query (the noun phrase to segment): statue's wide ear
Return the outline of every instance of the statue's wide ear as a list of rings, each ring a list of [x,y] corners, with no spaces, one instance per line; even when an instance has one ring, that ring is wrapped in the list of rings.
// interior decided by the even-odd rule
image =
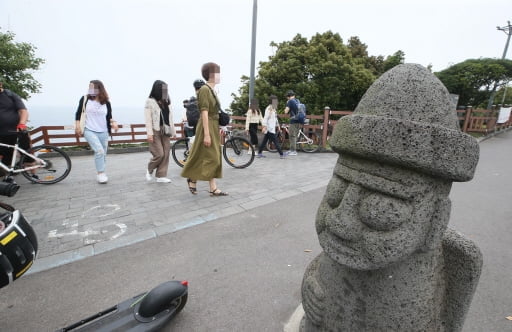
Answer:
[[[428,251],[433,249],[440,245],[444,233],[447,227],[449,220],[451,208],[451,202],[449,198],[443,198],[437,200],[435,204],[435,210],[430,223],[431,225],[430,229],[425,238],[424,250]]]

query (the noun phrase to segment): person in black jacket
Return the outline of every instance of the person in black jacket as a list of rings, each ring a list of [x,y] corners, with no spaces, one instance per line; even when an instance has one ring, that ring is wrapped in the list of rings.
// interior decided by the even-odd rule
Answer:
[[[185,106],[186,108],[186,115],[187,121],[186,132],[186,136],[189,137],[195,136],[195,129],[197,125],[199,118],[199,110],[197,104],[197,98],[193,95],[188,101],[187,105]]]
[[[0,142],[5,144],[14,145],[17,139],[17,135],[12,133],[18,131],[26,131],[27,129],[26,123],[27,123],[29,114],[21,98],[15,93],[3,87],[4,80],[0,75]],[[0,147],[0,158],[4,164],[10,167],[12,159],[13,149],[5,147]],[[28,150],[30,147],[30,138],[27,132],[24,135],[20,136],[19,146],[23,149]]]

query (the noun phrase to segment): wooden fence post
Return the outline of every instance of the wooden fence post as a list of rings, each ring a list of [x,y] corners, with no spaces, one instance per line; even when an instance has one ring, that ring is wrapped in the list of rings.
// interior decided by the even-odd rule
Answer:
[[[471,106],[467,106],[466,109],[466,113],[464,118],[464,122],[463,129],[462,131],[466,133],[469,125],[470,124],[470,120],[472,111],[472,107]]]
[[[324,150],[326,148],[329,126],[330,108],[329,110],[325,110],[324,108],[324,114],[322,132],[322,146]]]
[[[43,140],[45,145],[49,145],[50,143],[50,141],[48,133],[48,129],[45,127],[43,127]]]

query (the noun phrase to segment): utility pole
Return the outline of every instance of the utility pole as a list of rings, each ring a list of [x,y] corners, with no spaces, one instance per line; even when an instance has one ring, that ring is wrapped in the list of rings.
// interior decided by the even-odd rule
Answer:
[[[497,30],[503,31],[504,33],[508,35],[507,40],[504,51],[502,57],[502,59],[505,59],[507,53],[511,35],[512,31],[512,26],[510,22],[511,21],[507,21],[507,26],[501,27],[497,27]]]
[[[257,0],[253,0],[253,11],[252,30],[252,34],[251,57],[250,77],[249,94],[249,104],[250,104],[254,97],[254,92],[255,70],[255,59],[256,41],[256,37],[257,15]]]
[[[501,60],[505,59],[507,53],[511,35],[512,33],[512,26],[510,22],[511,21],[507,21],[507,26],[501,27],[497,26],[497,30],[503,31],[504,33],[508,35],[507,40]],[[499,82],[496,82],[492,91],[491,94],[487,107],[488,110],[490,110],[492,106],[496,92],[497,84]]]

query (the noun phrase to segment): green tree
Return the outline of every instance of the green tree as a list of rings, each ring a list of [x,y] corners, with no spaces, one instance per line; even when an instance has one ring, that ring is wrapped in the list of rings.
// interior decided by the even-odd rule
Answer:
[[[399,50],[392,55],[385,58],[381,55],[377,56],[370,56],[367,51],[367,45],[361,42],[358,37],[351,37],[349,40],[347,45],[351,52],[352,56],[356,62],[363,64],[365,68],[371,70],[374,75],[378,77],[390,69],[399,64],[404,63],[405,57],[405,53]]]
[[[293,90],[301,101],[308,106],[308,114],[322,114],[324,106],[328,105],[333,109],[339,109],[350,110],[354,109],[364,93],[377,77],[387,70],[398,64],[403,62],[403,52],[399,51],[392,56],[385,58],[381,56],[368,56],[367,47],[356,37],[352,37],[345,46],[339,34],[328,31],[322,34],[316,34],[309,41],[298,33],[291,41],[286,41],[279,43],[271,42],[271,46],[276,48],[276,52],[265,62],[260,62],[258,74],[255,80],[255,98],[259,99],[261,108],[266,106],[270,95],[275,94],[279,99],[279,110],[283,109],[286,101],[285,94],[287,90]],[[234,113],[240,115],[245,113],[248,104],[249,78],[244,75],[241,79],[242,86],[239,88],[238,95],[232,94],[234,99],[230,106]]]
[[[486,58],[480,59],[469,59],[434,74],[443,82],[451,94],[452,93],[459,95],[459,105],[468,105],[485,108],[496,83],[499,89],[512,80],[512,61],[505,59],[503,60]]]
[[[4,33],[0,30],[0,76],[4,80],[3,84],[4,88],[10,89],[24,99],[28,99],[31,94],[40,92],[41,84],[32,77],[32,72],[39,69],[40,65],[44,63],[44,60],[35,56],[36,47],[28,43],[16,42],[14,40],[15,35],[11,32]]]

